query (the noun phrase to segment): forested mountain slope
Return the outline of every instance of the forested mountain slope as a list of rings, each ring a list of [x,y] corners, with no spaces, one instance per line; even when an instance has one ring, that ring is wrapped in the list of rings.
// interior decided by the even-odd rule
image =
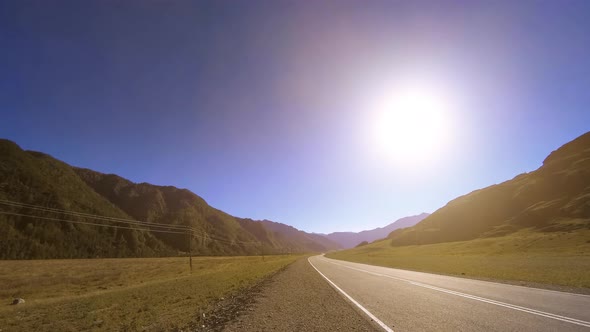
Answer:
[[[186,233],[145,231],[136,229],[155,224],[189,227],[193,229],[190,245],[193,253],[203,255],[233,255],[270,253],[324,251],[338,247],[333,242],[299,231],[310,236],[291,238],[291,233],[267,229],[264,222],[236,218],[210,206],[202,198],[188,190],[167,186],[157,186],[145,183],[137,184],[113,174],[104,174],[87,169],[73,167],[43,153],[23,150],[16,144],[7,140],[0,140],[0,233],[0,258],[18,259],[39,258],[106,257],[140,257],[183,254],[188,251],[190,236]],[[101,216],[141,221],[131,227],[127,224],[102,220],[98,221],[87,216],[64,214],[62,210]],[[109,224],[120,228],[96,226],[91,223]]]

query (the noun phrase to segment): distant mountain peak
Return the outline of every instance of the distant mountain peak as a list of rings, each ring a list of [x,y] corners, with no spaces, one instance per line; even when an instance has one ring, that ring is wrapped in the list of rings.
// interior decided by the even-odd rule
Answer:
[[[413,226],[430,215],[424,212],[417,215],[401,218],[385,226],[369,230],[366,230],[358,232],[335,232],[328,234],[321,234],[324,236],[340,244],[344,248],[352,248],[365,241],[370,242],[385,238],[393,231],[399,229]]]

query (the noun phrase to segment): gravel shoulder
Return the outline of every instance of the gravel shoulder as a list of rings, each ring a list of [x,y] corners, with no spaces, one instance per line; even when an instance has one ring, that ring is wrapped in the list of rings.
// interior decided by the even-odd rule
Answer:
[[[283,271],[263,283],[260,288],[248,296],[252,300],[243,302],[240,313],[236,316],[220,330],[225,331],[316,331],[376,331],[375,326],[366,318],[358,312],[313,269],[305,258],[297,261],[290,265]]]

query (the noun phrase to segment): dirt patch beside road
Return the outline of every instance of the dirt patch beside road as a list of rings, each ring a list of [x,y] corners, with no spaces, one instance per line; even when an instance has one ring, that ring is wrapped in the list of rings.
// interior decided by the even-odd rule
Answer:
[[[242,313],[236,317],[224,327],[222,331],[328,331],[376,331],[375,327],[364,317],[359,313],[312,268],[306,259],[300,259],[272,278],[264,282],[264,286],[259,289],[254,295],[254,301],[249,302],[243,302]]]

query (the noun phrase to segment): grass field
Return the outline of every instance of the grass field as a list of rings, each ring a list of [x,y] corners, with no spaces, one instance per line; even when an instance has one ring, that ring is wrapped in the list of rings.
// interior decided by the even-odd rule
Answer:
[[[331,253],[327,257],[368,264],[412,270],[470,277],[582,288],[590,288],[590,230],[578,230],[574,232],[558,232],[544,233],[524,230],[507,236],[427,245],[417,245],[397,247],[391,246],[391,240],[385,240],[353,249]]]
[[[262,278],[288,265],[301,256],[284,255],[286,256],[206,257],[193,258],[193,272],[189,270],[188,258],[104,259],[9,261],[0,261],[0,331],[10,331],[150,331],[173,330],[186,326],[205,310],[208,304],[239,289],[253,285]],[[16,297],[23,297],[27,303],[14,306],[8,304]]]

